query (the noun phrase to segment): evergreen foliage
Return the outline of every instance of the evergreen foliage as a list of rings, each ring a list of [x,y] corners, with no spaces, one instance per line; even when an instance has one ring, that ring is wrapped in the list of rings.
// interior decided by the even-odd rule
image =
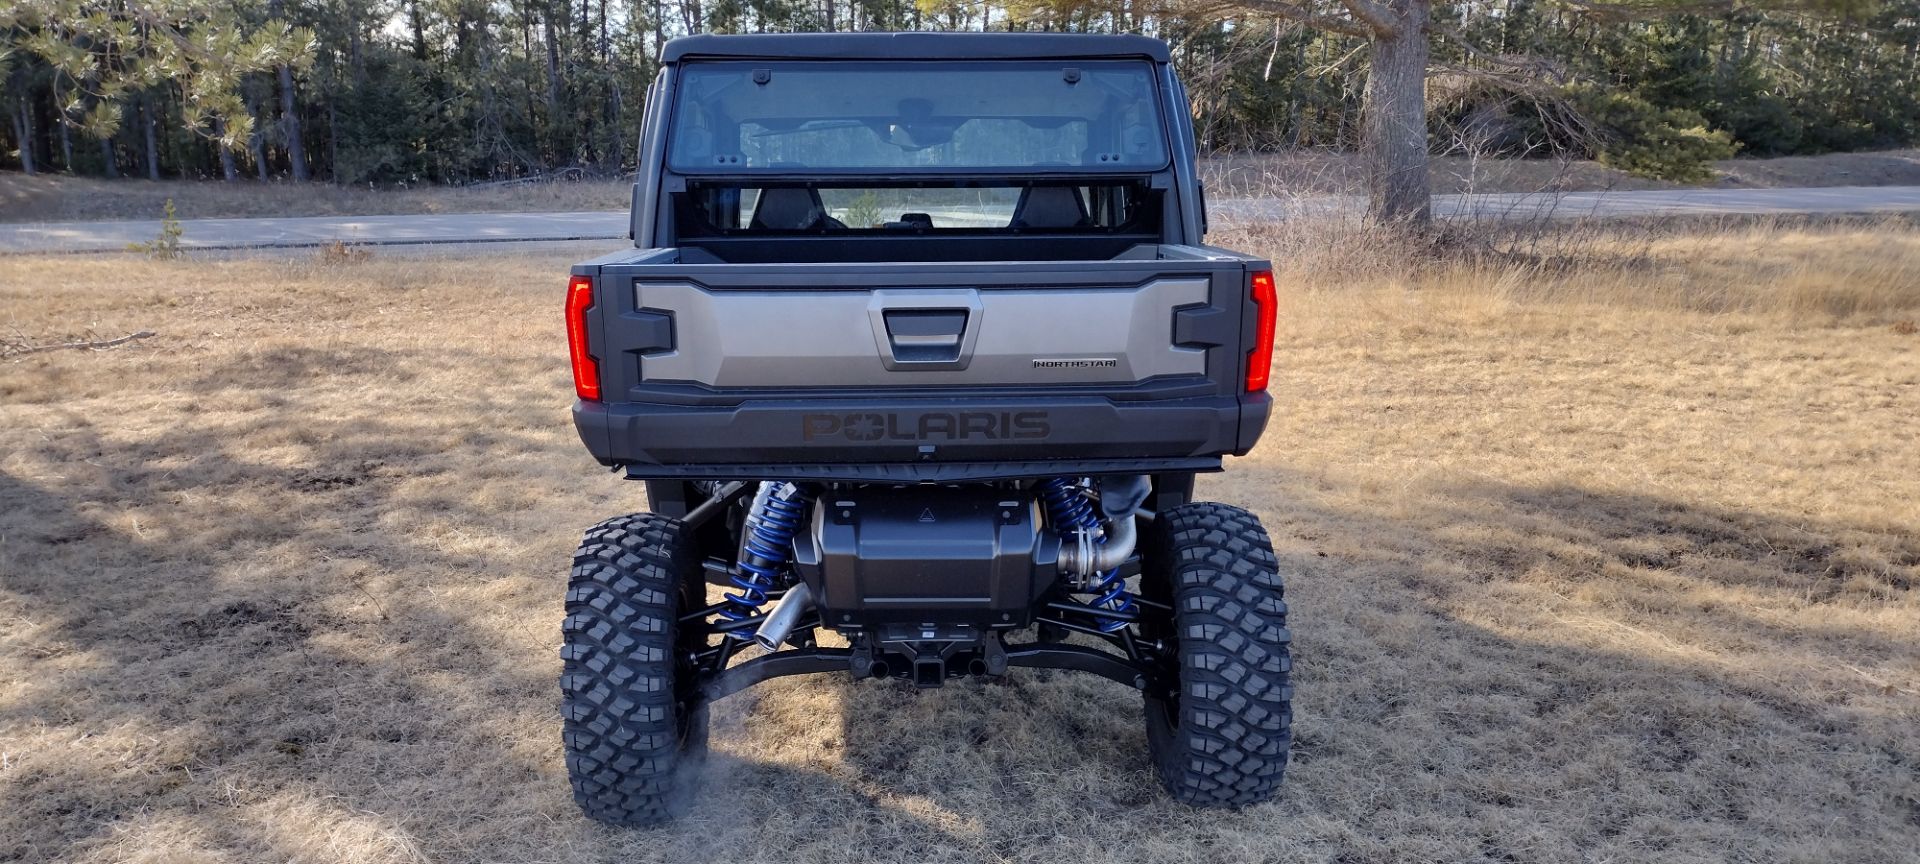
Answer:
[[[319,178],[354,184],[468,183],[565,172],[610,176],[631,170],[642,102],[664,40],[694,31],[1033,29],[1147,33],[1169,40],[1195,98],[1196,126],[1204,151],[1357,147],[1369,41],[1335,0],[1137,0],[1133,2],[902,0],[14,0],[0,8],[1,156],[7,166],[110,176],[222,177],[228,165],[239,176]],[[1428,101],[1433,150],[1524,156],[1571,153],[1660,178],[1699,179],[1707,161],[1735,152],[1771,156],[1920,144],[1920,0],[1821,0],[1781,6],[1673,1],[1465,0],[1435,6]]]

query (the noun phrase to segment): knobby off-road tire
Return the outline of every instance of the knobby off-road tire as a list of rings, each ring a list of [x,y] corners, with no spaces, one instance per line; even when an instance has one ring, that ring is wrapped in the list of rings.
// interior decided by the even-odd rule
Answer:
[[[682,813],[692,794],[691,784],[706,748],[707,714],[705,706],[690,708],[693,676],[684,657],[697,647],[698,633],[684,632],[678,623],[679,614],[699,606],[703,592],[698,553],[685,526],[676,520],[650,513],[611,518],[587,531],[573,558],[563,631],[562,713],[567,767],[575,800],[588,818],[620,826],[656,826]]]
[[[1145,537],[1142,583],[1144,596],[1172,606],[1173,612],[1148,626],[1146,636],[1168,642],[1175,648],[1166,673],[1177,688],[1172,699],[1147,698],[1145,709],[1150,754],[1162,783],[1177,801],[1200,807],[1242,807],[1272,798],[1284,779],[1291,741],[1290,639],[1283,583],[1267,533],[1253,513],[1227,505],[1194,502],[1163,511]]]

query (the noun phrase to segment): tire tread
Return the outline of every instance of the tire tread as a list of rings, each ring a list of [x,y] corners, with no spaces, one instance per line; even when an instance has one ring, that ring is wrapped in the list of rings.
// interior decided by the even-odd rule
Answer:
[[[1163,784],[1177,801],[1200,807],[1243,807],[1271,799],[1283,782],[1291,745],[1292,699],[1290,641],[1283,581],[1265,529],[1251,512],[1225,504],[1191,503],[1163,512],[1156,523],[1155,548],[1162,557],[1174,612],[1172,635],[1178,642],[1178,727],[1168,726],[1162,705],[1149,702],[1148,719],[1155,764]]]
[[[653,826],[676,817],[686,801],[686,763],[699,757],[696,733],[684,735],[675,691],[678,596],[695,553],[680,522],[648,513],[612,518],[587,530],[573,557],[563,623],[562,716],[566,761],[575,802],[590,819],[621,826]]]

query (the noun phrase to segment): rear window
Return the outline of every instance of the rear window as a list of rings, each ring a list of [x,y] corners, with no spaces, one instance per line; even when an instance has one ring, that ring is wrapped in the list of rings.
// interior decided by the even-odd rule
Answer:
[[[931,173],[1061,169],[1130,172],[1157,170],[1168,163],[1167,145],[1150,63],[1131,61],[982,61],[974,62],[710,62],[682,66],[669,149],[671,168],[682,173],[926,172]]]
[[[941,235],[1098,234],[1158,232],[1161,199],[1143,183],[1134,179],[1077,184],[1043,181],[1029,187],[1006,181],[961,181],[947,185],[869,186],[850,181],[761,186],[732,179],[690,182],[687,190],[675,195],[677,232],[680,237],[759,235],[882,235],[903,233]]]

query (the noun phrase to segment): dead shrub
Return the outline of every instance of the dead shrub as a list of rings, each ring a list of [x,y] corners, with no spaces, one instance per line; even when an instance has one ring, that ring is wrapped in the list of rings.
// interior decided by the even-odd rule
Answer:
[[[316,255],[318,263],[329,266],[357,264],[370,260],[373,256],[373,250],[367,246],[359,244],[350,244],[343,241],[336,240],[320,247]]]

